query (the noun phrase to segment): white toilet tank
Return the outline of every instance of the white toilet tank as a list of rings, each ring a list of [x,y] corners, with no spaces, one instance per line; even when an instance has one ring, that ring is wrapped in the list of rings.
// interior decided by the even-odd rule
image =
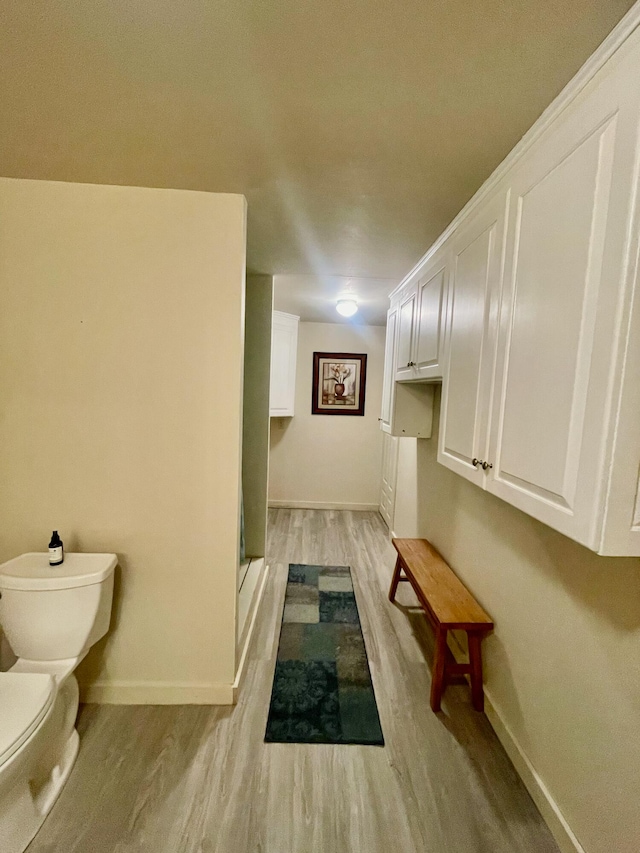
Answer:
[[[66,553],[63,564],[53,567],[49,565],[48,553],[27,553],[0,565],[0,624],[14,653],[20,658],[37,661],[59,660],[80,657],[108,631],[110,619],[113,591],[114,571],[118,558],[113,554]]]

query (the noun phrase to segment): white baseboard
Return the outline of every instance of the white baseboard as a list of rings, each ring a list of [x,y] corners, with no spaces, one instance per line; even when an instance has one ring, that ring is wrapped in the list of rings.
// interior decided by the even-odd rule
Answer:
[[[135,681],[97,681],[81,690],[81,700],[86,703],[130,705],[170,705],[181,704],[204,705],[230,705],[235,704],[247,658],[247,654],[265,587],[268,570],[266,566],[258,583],[259,588],[254,596],[254,603],[234,683],[210,683]]]
[[[485,713],[490,723],[548,826],[562,853],[585,853],[584,849],[577,839],[545,784],[535,769],[494,703],[489,692],[485,691]]]
[[[237,668],[236,677],[233,686],[233,703],[237,702],[239,692],[241,684],[245,671],[248,653],[261,602],[265,588],[269,569],[269,565],[265,565],[261,578],[258,582],[258,588],[250,619],[250,623],[244,637],[244,643]]]
[[[230,683],[206,683],[134,681],[97,681],[81,691],[82,701],[103,704],[144,705],[202,704],[207,705],[230,705],[234,703],[234,685]]]
[[[542,779],[537,772],[492,699],[491,692],[485,688],[485,713],[491,725],[535,803],[556,841],[562,853],[586,853],[582,847]],[[457,663],[466,662],[467,656],[459,644],[455,636],[450,633],[449,646]]]
[[[378,503],[371,504],[363,503],[345,503],[323,502],[296,501],[288,500],[269,500],[268,505],[273,508],[286,508],[307,509],[330,510],[369,511],[378,511],[379,506]]]

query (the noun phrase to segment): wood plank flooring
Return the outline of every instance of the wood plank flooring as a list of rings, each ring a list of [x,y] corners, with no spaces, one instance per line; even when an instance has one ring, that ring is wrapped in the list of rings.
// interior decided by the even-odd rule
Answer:
[[[258,620],[239,704],[233,709],[196,706],[84,706],[79,719],[81,746],[77,764],[65,789],[28,853],[353,853],[390,853],[558,853],[558,848],[485,717],[472,710],[467,686],[449,687],[440,715],[431,713],[428,702],[433,641],[408,584],[403,584],[395,607],[385,597],[395,559],[383,521],[376,513],[278,509],[270,512],[269,549],[270,573]],[[289,562],[351,565],[386,747],[272,744],[263,743]]]

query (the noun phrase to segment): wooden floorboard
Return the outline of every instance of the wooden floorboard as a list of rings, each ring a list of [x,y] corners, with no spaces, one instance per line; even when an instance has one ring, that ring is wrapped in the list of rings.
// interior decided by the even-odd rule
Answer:
[[[270,511],[269,550],[270,572],[255,631],[239,703],[234,709],[197,706],[84,706],[79,717],[81,747],[77,764],[63,792],[28,853],[300,853],[388,853],[393,850],[421,853],[559,853],[551,835],[484,716],[472,710],[467,686],[451,686],[445,694],[442,713],[434,715],[428,706],[433,639],[408,584],[401,584],[396,607],[385,598],[395,558],[384,523],[376,513],[278,509]],[[289,562],[329,565],[350,565],[386,743],[385,747],[273,744],[263,743]]]

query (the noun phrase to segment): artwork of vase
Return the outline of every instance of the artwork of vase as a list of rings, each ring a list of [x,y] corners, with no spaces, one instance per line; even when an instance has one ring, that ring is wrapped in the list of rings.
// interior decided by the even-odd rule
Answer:
[[[312,414],[339,414],[364,415],[364,397],[366,373],[366,354],[314,352],[314,362],[312,388]]]
[[[347,365],[338,363],[331,365],[330,370],[335,381],[334,392],[335,397],[340,400],[344,397],[345,389],[345,380],[351,375],[352,369]]]

